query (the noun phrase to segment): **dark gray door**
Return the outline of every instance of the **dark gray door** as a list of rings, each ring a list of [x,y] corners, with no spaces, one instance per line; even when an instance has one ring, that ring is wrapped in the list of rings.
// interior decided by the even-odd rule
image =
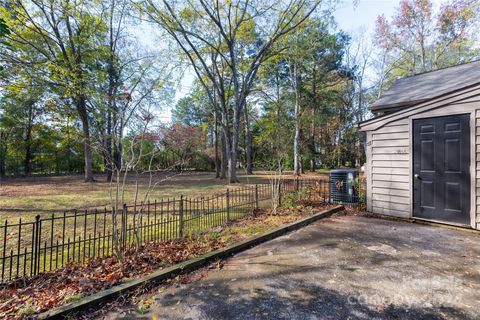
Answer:
[[[457,115],[451,116],[413,120],[413,172],[414,176],[413,205],[413,216],[421,218],[464,224],[470,224],[470,142],[469,115]]]

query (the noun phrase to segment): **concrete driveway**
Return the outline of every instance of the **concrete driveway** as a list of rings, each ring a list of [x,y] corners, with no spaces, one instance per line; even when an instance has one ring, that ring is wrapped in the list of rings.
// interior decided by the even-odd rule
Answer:
[[[149,312],[145,315],[131,314],[127,316],[114,312],[107,315],[109,319],[174,319],[407,319],[480,319],[480,236],[468,232],[408,223],[353,216],[338,216],[326,219],[237,255],[227,261],[223,269],[209,271],[205,278],[187,285],[168,289],[156,298]]]

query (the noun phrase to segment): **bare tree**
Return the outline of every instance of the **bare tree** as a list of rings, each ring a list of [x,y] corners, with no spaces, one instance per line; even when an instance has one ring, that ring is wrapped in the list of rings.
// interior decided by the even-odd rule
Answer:
[[[346,60],[345,62],[350,70],[355,70],[355,75],[351,81],[347,81],[347,95],[345,105],[352,109],[354,123],[358,123],[367,119],[370,115],[368,108],[369,103],[373,100],[377,98],[375,94],[375,85],[369,73],[372,69],[373,65],[373,48],[371,39],[365,36],[365,30],[359,29],[357,33],[353,34],[345,56]],[[364,159],[364,149],[363,142],[364,138],[361,134],[357,134],[355,145],[355,167],[361,166]]]
[[[109,187],[109,193],[112,210],[111,217],[113,229],[113,250],[119,261],[123,264],[126,247],[126,222],[131,216],[126,211],[125,205],[127,201],[125,193],[130,183],[134,182],[135,188],[133,201],[134,209],[133,232],[135,236],[134,241],[136,257],[142,244],[141,229],[143,218],[143,214],[147,209],[151,194],[159,185],[175,176],[182,174],[173,169],[183,164],[179,162],[167,168],[161,167],[156,160],[156,155],[161,151],[163,144],[161,137],[160,127],[154,125],[154,117],[150,110],[140,108],[132,114],[128,122],[123,122],[126,126],[121,130],[130,129],[129,136],[121,136],[124,154],[121,158],[120,166],[111,162],[112,176]],[[147,183],[140,186],[140,180],[144,181],[147,176]]]
[[[238,182],[237,173],[237,155],[241,117],[245,110],[246,100],[254,83],[259,67],[267,60],[279,52],[272,46],[284,36],[299,26],[320,4],[320,0],[314,1],[301,0],[279,1],[268,3],[261,1],[238,0],[234,1],[190,0],[180,3],[172,3],[166,0],[158,1],[146,0],[139,6],[146,15],[168,33],[185,55],[198,79],[204,87],[211,102],[214,106],[214,91],[219,103],[219,108],[222,116],[221,120],[228,157],[228,167],[229,181],[233,183]],[[211,49],[217,54],[216,60],[211,58]]]
[[[269,177],[270,183],[271,192],[272,196],[271,201],[272,214],[277,214],[277,210],[281,204],[282,188],[284,181],[282,162],[282,159],[276,159],[276,165],[272,171],[268,172],[270,175],[270,179]]]

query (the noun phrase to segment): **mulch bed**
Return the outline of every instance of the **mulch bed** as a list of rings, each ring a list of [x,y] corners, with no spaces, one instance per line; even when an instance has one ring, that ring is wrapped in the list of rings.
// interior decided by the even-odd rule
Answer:
[[[252,236],[300,219],[331,206],[321,206],[321,208],[312,208],[311,203],[290,209],[277,209],[275,216],[268,211],[262,210],[256,210],[242,219],[234,221],[226,225],[212,229],[200,235],[183,239],[158,243],[148,243],[142,246],[136,255],[133,249],[125,253],[125,261],[122,265],[115,256],[93,259],[84,264],[70,264],[57,270],[20,280],[0,288],[0,318],[13,319],[28,318],[52,308],[74,301],[125,281],[149,274],[156,270],[173,265],[246,239]],[[184,275],[176,279],[183,283],[190,281],[190,275]],[[110,307],[121,304],[117,299]]]

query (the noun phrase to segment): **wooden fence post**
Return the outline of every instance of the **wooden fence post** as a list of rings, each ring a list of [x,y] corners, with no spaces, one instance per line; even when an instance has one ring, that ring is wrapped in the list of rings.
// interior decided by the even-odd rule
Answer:
[[[256,184],[255,187],[255,208],[258,209],[259,207],[259,199],[258,188],[258,184]]]
[[[180,198],[179,211],[179,228],[180,238],[183,238],[184,230],[184,203],[183,196],[182,194]]]

